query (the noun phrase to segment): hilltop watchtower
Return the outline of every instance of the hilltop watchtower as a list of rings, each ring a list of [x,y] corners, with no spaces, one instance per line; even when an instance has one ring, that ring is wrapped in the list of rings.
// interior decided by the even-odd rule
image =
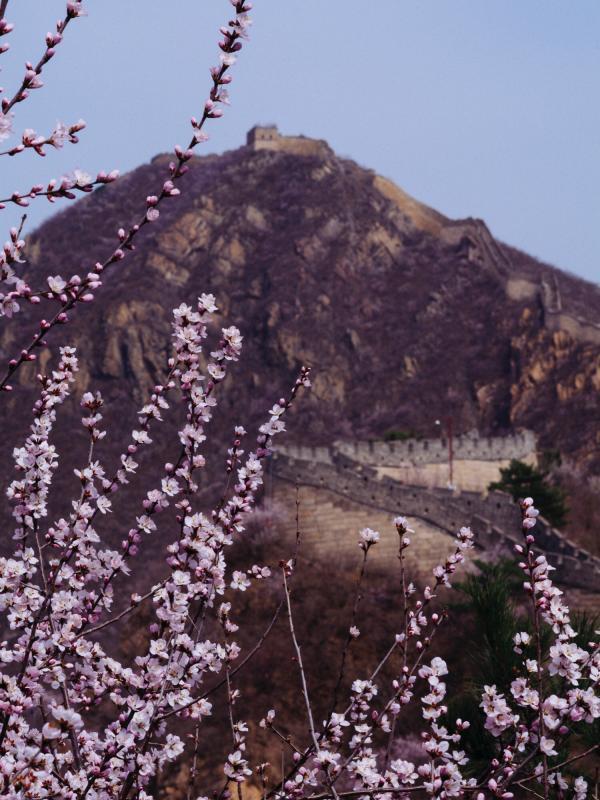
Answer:
[[[254,151],[275,151],[298,156],[315,156],[323,158],[328,158],[334,155],[325,141],[313,139],[303,136],[285,136],[280,133],[276,125],[257,125],[248,131],[246,142],[247,147]]]
[[[269,125],[265,126],[254,126],[247,134],[247,146],[251,147],[256,150],[261,149],[272,149],[276,147],[282,137],[281,136],[276,125]]]

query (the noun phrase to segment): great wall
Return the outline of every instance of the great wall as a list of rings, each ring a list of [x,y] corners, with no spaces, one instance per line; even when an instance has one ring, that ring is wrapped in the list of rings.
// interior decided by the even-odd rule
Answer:
[[[309,557],[332,558],[340,565],[355,563],[357,556],[357,534],[361,527],[373,527],[381,533],[381,540],[373,555],[374,567],[384,571],[397,569],[397,536],[391,519],[397,515],[406,516],[415,532],[407,556],[408,571],[420,582],[430,579],[431,569],[453,550],[452,534],[461,526],[468,525],[474,532],[478,559],[493,560],[502,557],[514,558],[514,544],[521,540],[520,512],[511,497],[501,492],[484,492],[490,478],[499,477],[499,469],[513,457],[535,463],[535,437],[526,431],[514,436],[482,439],[473,434],[455,438],[453,449],[456,487],[446,488],[447,473],[438,469],[448,461],[447,442],[442,440],[391,442],[338,442],[330,447],[283,446],[274,455],[269,492],[271,502],[288,511],[283,523],[284,534],[291,537],[295,532],[295,504],[298,491],[300,523]],[[554,577],[574,607],[596,611],[600,609],[600,561],[568,540],[566,536],[540,517],[535,530],[537,546],[544,551],[555,570]],[[475,489],[465,490],[461,475]],[[404,482],[403,474],[422,484]]]
[[[512,263],[507,250],[496,241],[483,220],[470,217],[465,219],[452,220],[421,203],[404,192],[387,179],[373,173],[374,183],[381,192],[405,211],[416,226],[437,235],[451,247],[465,246],[468,259],[478,266],[493,273],[502,285],[508,298],[518,302],[526,301],[537,303],[540,308],[544,327],[551,332],[566,331],[575,341],[600,345],[600,322],[586,317],[563,302],[560,289],[555,276],[548,280],[524,274]],[[257,125],[247,133],[247,147],[255,151],[276,151],[302,156],[321,156],[326,158],[334,155],[327,142],[303,136],[286,136],[281,134],[276,125]],[[591,290],[599,294],[598,288],[590,284]]]
[[[439,233],[450,244],[456,245],[462,242],[468,247],[468,259],[483,268],[492,271],[504,287],[506,294],[510,299],[518,302],[531,301],[538,303],[541,309],[543,325],[549,332],[566,331],[575,341],[600,345],[600,324],[579,314],[564,306],[559,285],[555,274],[549,279],[532,280],[531,276],[521,275],[511,262],[505,250],[500,247],[483,221],[478,219],[469,218],[464,220],[450,221]]]

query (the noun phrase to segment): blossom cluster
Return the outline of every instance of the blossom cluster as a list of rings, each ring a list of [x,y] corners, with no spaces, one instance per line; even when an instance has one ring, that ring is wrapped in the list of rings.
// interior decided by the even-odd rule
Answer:
[[[13,558],[3,559],[0,604],[14,637],[0,649],[1,778],[5,796],[18,798],[25,785],[30,796],[83,797],[150,797],[147,788],[157,769],[187,754],[186,743],[178,731],[177,720],[188,719],[199,732],[205,718],[218,712],[205,687],[208,677],[224,674],[233,745],[223,765],[224,777],[241,785],[260,774],[265,781],[271,767],[265,763],[253,766],[247,755],[248,724],[234,715],[239,693],[232,681],[242,652],[234,637],[239,628],[226,593],[246,590],[252,581],[268,578],[272,571],[263,565],[229,572],[227,551],[243,533],[264,481],[262,463],[271,451],[273,438],[284,430],[283,418],[301,387],[309,385],[308,371],[303,369],[288,399],[280,398],[259,430],[258,447],[245,457],[240,445],[246,431],[238,425],[227,468],[238,476],[230,494],[209,514],[194,509],[191,499],[197,490],[192,473],[205,464],[202,448],[214,405],[215,389],[241,351],[241,337],[236,328],[225,328],[202,373],[199,364],[215,303],[212,295],[201,295],[195,309],[184,304],[174,311],[173,348],[167,387],[177,384],[188,413],[178,436],[183,447],[177,465],[167,464],[160,488],[148,493],[141,516],[124,541],[121,554],[105,549],[93,524],[96,512],[111,510],[106,491],[116,491],[138,467],[132,458],[138,445],[132,445],[113,481],[94,457],[94,448],[103,438],[100,394],[87,392],[81,400],[91,444],[88,466],[76,472],[83,490],[70,518],[53,524],[44,537],[46,498],[57,454],[47,445],[57,407],[67,396],[77,365],[73,350],[64,347],[57,371],[42,380],[42,394],[34,410],[33,430],[24,447],[15,449],[15,464],[26,476],[11,485],[19,547]],[[522,502],[524,543],[515,545],[525,577],[524,590],[532,599],[532,630],[515,634],[514,648],[523,658],[523,673],[514,677],[508,697],[493,686],[485,686],[481,699],[484,729],[499,742],[498,756],[489,763],[484,776],[473,777],[461,739],[472,722],[459,719],[447,724],[447,663],[431,653],[433,638],[447,617],[430,608],[475,542],[471,530],[460,528],[453,553],[432,571],[433,583],[419,591],[403,579],[405,605],[402,628],[394,634],[390,648],[368,676],[354,679],[345,708],[334,708],[320,727],[315,725],[300,650],[297,655],[307,713],[307,745],[295,748],[291,765],[274,792],[280,798],[376,796],[419,791],[432,798],[495,796],[510,800],[518,786],[550,798],[554,786],[580,800],[587,796],[587,783],[581,775],[571,778],[560,768],[578,758],[576,754],[557,764],[575,724],[600,719],[600,650],[597,643],[587,650],[575,644],[569,613],[544,556],[535,554],[531,520],[538,516],[530,498]],[[113,584],[137,552],[142,535],[157,532],[156,514],[174,504],[180,534],[167,548],[166,575],[142,597],[133,594],[131,605],[113,617]],[[109,654],[97,634],[149,599],[154,610],[147,646],[128,667]],[[413,761],[390,756],[404,708],[419,698],[425,726],[421,735],[422,759]],[[143,423],[170,408],[158,386],[139,414]],[[297,567],[294,559],[282,564],[283,587],[288,605],[291,636],[297,647],[288,583]],[[114,719],[101,734],[92,726],[96,707],[108,703],[114,708]],[[362,529],[358,542],[365,559],[382,538],[378,530]],[[395,518],[401,555],[411,545],[409,520]],[[208,616],[217,621],[223,632],[221,641],[199,636]],[[276,711],[272,708],[260,725],[287,741],[276,726]],[[399,673],[389,682],[381,682],[382,667],[396,662]],[[540,623],[553,633],[553,641],[542,649]],[[133,441],[146,439],[138,430]]]
[[[166,464],[160,487],[148,492],[141,513],[123,541],[120,553],[103,546],[96,515],[111,512],[111,497],[139,466],[134,459],[139,445],[148,442],[148,419],[160,420],[169,407],[159,386],[139,413],[142,430],[136,430],[114,478],[110,479],[94,452],[106,434],[101,428],[103,402],[99,393],[88,392],[82,397],[83,423],[90,437],[88,464],[74,471],[82,486],[70,516],[48,525],[47,497],[58,455],[49,441],[57,406],[65,400],[78,365],[72,348],[63,348],[58,369],[48,378],[41,376],[42,394],[34,409],[33,429],[23,448],[15,448],[15,466],[25,476],[11,484],[8,494],[14,505],[19,547],[14,557],[1,559],[0,606],[12,635],[0,648],[0,779],[5,797],[19,797],[25,785],[30,797],[124,797],[148,784],[158,768],[181,755],[185,744],[171,728],[181,717],[199,722],[213,710],[203,691],[207,677],[229,671],[241,652],[232,635],[238,627],[230,618],[230,603],[216,601],[228,591],[245,591],[251,581],[269,578],[270,569],[254,564],[246,572],[230,571],[224,554],[235,538],[243,535],[247,518],[254,508],[263,482],[263,461],[271,452],[272,438],[284,430],[283,417],[301,388],[309,385],[308,370],[303,369],[288,398],[279,399],[260,428],[257,448],[245,455],[239,444],[246,431],[236,426],[235,458],[229,463],[238,478],[223,502],[208,515],[193,508],[192,499],[198,490],[193,473],[204,466],[205,431],[214,411],[216,389],[226,376],[228,365],[239,358],[243,339],[235,327],[225,327],[203,370],[200,361],[212,316],[217,309],[212,295],[204,294],[193,308],[184,304],[174,310],[173,347],[165,389],[178,388],[188,413],[178,435],[182,448],[177,464]],[[149,646],[129,668],[107,652],[98,633],[137,608],[144,598],[133,594],[130,606],[111,618],[115,600],[114,585],[119,575],[129,573],[144,536],[159,530],[156,515],[174,505],[180,534],[167,549],[165,575],[146,595],[154,609]],[[250,773],[244,757],[246,725],[234,722],[235,746],[223,768],[232,780],[242,780]],[[198,625],[210,614],[224,627],[224,643],[198,637]],[[94,710],[104,702],[115,708],[115,718],[101,734],[93,729]]]

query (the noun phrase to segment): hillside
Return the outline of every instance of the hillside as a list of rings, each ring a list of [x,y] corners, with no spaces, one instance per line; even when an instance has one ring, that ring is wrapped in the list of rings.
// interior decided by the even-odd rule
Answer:
[[[56,338],[77,344],[85,367],[79,378],[79,389],[100,388],[108,401],[114,431],[108,449],[118,446],[119,434],[133,425],[135,408],[163,369],[169,351],[170,309],[206,290],[216,295],[226,323],[239,325],[245,338],[245,351],[225,389],[223,411],[214,424],[223,449],[233,424],[255,425],[272,401],[287,391],[302,362],[313,366],[314,391],[302,400],[289,424],[291,440],[322,444],[336,437],[378,437],[393,428],[435,436],[435,419],[451,414],[457,433],[475,428],[488,435],[526,427],[538,433],[540,448],[556,450],[588,475],[600,472],[597,396],[600,388],[600,289],[495,241],[482,221],[451,221],[372,172],[335,155],[324,142],[279,137],[267,150],[248,146],[220,155],[194,159],[180,198],[170,201],[134,253],[109,276],[94,305],[79,310],[76,324],[66,326]],[[112,248],[117,227],[138,215],[145,196],[161,185],[168,157],[160,156],[112,185],[102,188],[51,219],[30,238],[30,269],[55,274],[89,269]],[[17,432],[27,424],[31,394],[22,386],[7,403]],[[30,333],[21,323],[5,330],[0,341],[1,354],[10,355]]]

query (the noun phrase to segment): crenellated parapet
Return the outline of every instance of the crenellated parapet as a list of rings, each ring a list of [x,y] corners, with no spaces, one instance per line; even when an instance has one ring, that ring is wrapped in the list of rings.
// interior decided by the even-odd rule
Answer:
[[[451,246],[465,245],[467,249],[467,255],[468,259],[479,266],[492,272],[502,281],[506,281],[512,270],[512,265],[509,258],[492,235],[484,221],[476,218],[467,218],[459,220],[451,220],[440,230],[440,238]]]
[[[559,286],[555,276],[550,280],[541,280],[539,292],[539,297],[542,308],[544,326],[550,331],[566,331],[576,341],[584,341],[600,345],[600,324],[587,320],[580,316],[569,312],[563,305]]]
[[[337,441],[333,447],[334,452],[343,454],[359,463],[381,466],[399,466],[407,462],[419,464],[445,463],[448,459],[448,441],[444,437],[434,439],[410,439],[402,441],[371,441],[367,442],[353,441]],[[482,437],[475,431],[454,437],[452,443],[453,456],[456,461],[509,461],[513,459],[527,460],[536,454],[536,436],[532,431],[524,430],[518,433],[500,437]]]
[[[507,467],[513,458],[533,465],[537,463],[535,434],[527,429],[517,433],[502,437],[484,437],[473,431],[454,437],[450,445],[448,438],[422,439],[413,438],[399,441],[356,441],[338,440],[329,447],[309,447],[301,445],[287,444],[282,447],[281,452],[297,460],[328,464],[337,463],[341,457],[349,459],[355,464],[374,468],[380,476],[385,475],[407,484],[428,487],[446,487],[450,480],[449,454],[452,450],[452,482],[458,489],[483,492],[489,484],[500,479],[502,468]]]

